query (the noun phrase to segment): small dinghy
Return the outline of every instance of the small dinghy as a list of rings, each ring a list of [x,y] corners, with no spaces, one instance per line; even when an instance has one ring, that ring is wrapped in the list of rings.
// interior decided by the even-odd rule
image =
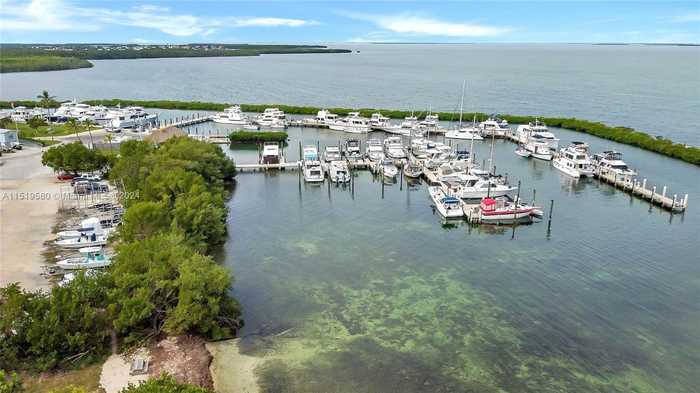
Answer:
[[[57,266],[65,270],[91,269],[107,267],[111,264],[111,260],[104,252],[103,247],[86,247],[78,249],[82,255],[79,257],[65,259],[56,263]]]
[[[526,158],[530,157],[531,154],[532,153],[523,146],[521,145],[515,150],[515,154],[522,157]]]
[[[438,212],[445,218],[461,218],[464,214],[460,199],[445,194],[441,187],[435,186],[430,186],[428,190]]]
[[[92,235],[78,237],[76,238],[62,239],[55,242],[56,245],[65,248],[82,248],[87,247],[102,246],[106,244],[107,240],[107,234],[97,235],[96,233],[90,234]]]

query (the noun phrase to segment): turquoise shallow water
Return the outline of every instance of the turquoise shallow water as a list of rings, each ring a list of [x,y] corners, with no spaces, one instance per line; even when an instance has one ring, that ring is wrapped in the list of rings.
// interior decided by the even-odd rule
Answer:
[[[530,200],[534,188],[542,205],[555,200],[551,235],[545,222],[512,227],[474,227],[464,224],[444,224],[434,211],[424,183],[387,185],[381,198],[381,183],[366,172],[356,172],[354,195],[348,187],[306,186],[296,172],[240,173],[229,206],[230,240],[226,243],[224,263],[236,273],[235,294],[244,306],[243,351],[268,358],[258,371],[265,391],[408,392],[412,391],[603,392],[695,392],[700,349],[700,268],[697,262],[700,216],[692,201],[700,192],[698,168],[637,149],[564,130],[552,129],[565,143],[585,139],[595,152],[612,147],[625,153],[625,160],[653,184],[667,183],[672,193],[691,193],[691,207],[684,215],[673,215],[594,180],[572,181],[543,161],[525,160],[513,154],[514,144],[496,140],[495,158],[498,171],[522,182],[522,194]],[[337,144],[345,135],[326,130],[291,128],[287,157],[296,158],[299,143]],[[238,162],[255,162],[256,150],[226,150]],[[489,143],[476,143],[478,161],[488,156]],[[222,131],[223,127],[202,125],[197,132]]]
[[[32,99],[44,89],[63,99],[120,98],[190,100],[249,103],[282,103],[299,105],[412,109],[423,112],[430,106],[437,110],[457,110],[462,80],[468,82],[464,110],[531,115],[570,116],[627,126],[696,146],[700,145],[697,127],[700,122],[700,47],[568,45],[562,44],[364,45],[336,44],[332,47],[350,48],[361,52],[348,54],[273,55],[241,58],[150,59],[94,61],[94,68],[54,72],[3,74],[0,78],[0,99]]]

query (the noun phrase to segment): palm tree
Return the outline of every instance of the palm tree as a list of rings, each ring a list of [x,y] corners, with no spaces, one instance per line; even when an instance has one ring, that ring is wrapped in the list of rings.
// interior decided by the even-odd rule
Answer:
[[[112,134],[109,133],[104,136],[104,141],[106,141],[110,146],[110,150],[113,150],[112,141],[113,143],[114,137]]]
[[[55,103],[55,96],[51,96],[48,92],[48,91],[45,90],[39,95],[35,97],[40,100],[40,104],[47,110],[47,116],[50,109],[48,108]]]
[[[94,148],[93,137],[91,131],[91,129],[96,123],[89,119],[87,119],[81,123],[83,124],[89,135],[91,144],[91,148],[95,149]]]
[[[78,132],[81,128],[79,123],[77,119],[73,118],[69,118],[66,122],[65,125],[68,129],[75,133],[75,134],[80,142],[80,138]]]

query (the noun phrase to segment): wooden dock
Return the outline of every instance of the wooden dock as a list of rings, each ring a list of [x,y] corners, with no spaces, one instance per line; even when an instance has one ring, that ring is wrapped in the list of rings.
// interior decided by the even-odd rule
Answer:
[[[185,127],[197,124],[208,122],[213,120],[214,115],[205,116],[198,114],[192,114],[194,115],[179,117],[161,122],[159,122],[156,128],[158,130],[163,129],[169,127]]]
[[[647,189],[647,179],[643,179],[640,183],[639,179],[619,178],[616,174],[603,171],[598,167],[594,173],[594,177],[601,181],[609,184],[617,188],[648,201],[653,204],[669,210],[672,212],[683,212],[687,208],[688,200],[688,194],[685,194],[683,198],[678,198],[677,193],[671,197],[667,196],[667,187],[663,186],[660,193],[657,192],[657,187],[653,186]]]

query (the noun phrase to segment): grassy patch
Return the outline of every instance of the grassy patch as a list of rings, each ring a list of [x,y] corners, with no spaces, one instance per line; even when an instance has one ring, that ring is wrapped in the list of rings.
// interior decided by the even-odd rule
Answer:
[[[67,387],[71,385],[82,388],[91,393],[98,393],[105,392],[100,388],[99,381],[102,365],[103,364],[99,363],[79,369],[67,371],[36,374],[22,374],[21,378],[26,393],[45,393],[54,390]]]
[[[229,138],[232,144],[244,144],[268,142],[286,142],[288,135],[286,132],[279,132],[275,131],[269,132],[258,132],[238,131],[230,134]]]

